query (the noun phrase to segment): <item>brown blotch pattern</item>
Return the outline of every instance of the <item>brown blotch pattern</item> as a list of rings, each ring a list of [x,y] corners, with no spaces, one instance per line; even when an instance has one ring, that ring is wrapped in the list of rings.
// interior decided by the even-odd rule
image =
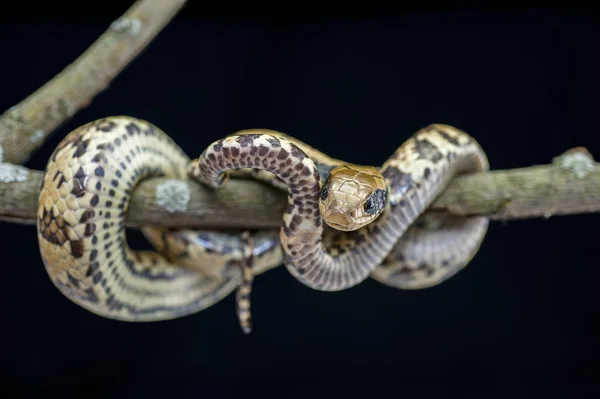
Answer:
[[[403,205],[402,198],[408,194],[408,193],[416,188],[415,183],[410,173],[406,173],[395,167],[387,167],[382,170],[382,174],[388,183],[389,190],[390,190],[389,196],[392,201],[392,205]]]
[[[421,139],[417,138],[414,141],[414,149],[417,154],[419,159],[428,160],[435,164],[444,158],[438,147],[425,138]]]
[[[451,144],[455,146],[460,146],[460,144],[457,138],[451,136],[451,135],[444,131],[436,128],[435,131],[445,140]]]
[[[64,220],[62,216],[53,217],[52,211],[43,210],[43,216],[38,221],[40,233],[47,241],[53,244],[61,246],[68,240],[69,234],[71,228]]]

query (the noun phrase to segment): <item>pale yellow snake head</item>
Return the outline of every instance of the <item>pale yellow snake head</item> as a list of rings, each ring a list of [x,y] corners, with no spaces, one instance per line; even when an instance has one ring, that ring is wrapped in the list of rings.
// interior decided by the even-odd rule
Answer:
[[[331,170],[330,175],[322,186],[319,204],[321,214],[325,223],[336,230],[347,231],[356,230],[372,222],[382,213],[386,205],[388,188],[385,180],[377,168],[368,166],[348,165],[341,165]]]

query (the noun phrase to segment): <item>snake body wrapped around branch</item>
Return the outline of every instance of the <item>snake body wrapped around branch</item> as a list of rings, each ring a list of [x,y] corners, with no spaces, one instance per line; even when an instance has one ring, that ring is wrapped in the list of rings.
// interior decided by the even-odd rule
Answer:
[[[48,162],[39,199],[37,228],[41,256],[52,282],[69,299],[86,309],[104,317],[127,321],[153,321],[182,317],[209,307],[237,289],[238,316],[245,332],[251,329],[249,305],[250,285],[253,277],[284,263],[294,276],[307,285],[320,290],[333,291],[351,287],[370,276],[389,286],[402,289],[418,289],[438,284],[462,269],[475,254],[487,230],[488,220],[484,217],[462,219],[442,214],[420,216],[455,174],[488,170],[487,160],[476,142],[463,132],[445,125],[433,125],[417,133],[399,148],[381,169],[353,165],[330,158],[294,138],[269,130],[242,131],[211,144],[194,162],[164,133],[150,123],[134,118],[120,116],[101,119],[75,129],[62,140]],[[252,177],[288,191],[289,201],[280,233],[268,231],[234,233],[163,229],[148,226],[141,230],[158,251],[132,251],[126,243],[124,221],[132,190],[144,178],[159,176],[182,179],[191,176],[213,187],[224,185],[229,173],[235,177]]]
[[[344,165],[321,155],[308,156],[305,151],[286,136],[271,131],[257,130],[230,136],[211,144],[188,168],[190,175],[206,185],[216,188],[223,186],[228,179],[228,170],[250,168],[272,173],[284,183],[288,192],[288,206],[284,213],[280,237],[283,246],[285,267],[301,282],[314,289],[332,291],[347,289],[363,281],[382,263],[403,235],[457,174],[486,171],[489,167],[487,159],[479,144],[464,132],[446,125],[435,124],[418,132],[401,146],[381,168],[381,176],[388,185],[383,189],[366,184],[371,190],[364,190],[360,181],[366,179],[370,181],[380,172],[375,168]],[[465,219],[461,228],[470,237],[460,244],[452,234],[438,235],[436,241],[430,240],[430,244],[447,246],[444,250],[420,251],[424,265],[436,258],[443,265],[450,265],[452,255],[471,253],[474,242],[478,246],[487,229],[488,220],[484,218]],[[330,227],[347,231],[333,238],[330,247],[343,249],[332,252],[324,244],[324,219]],[[329,171],[321,187],[323,169]]]

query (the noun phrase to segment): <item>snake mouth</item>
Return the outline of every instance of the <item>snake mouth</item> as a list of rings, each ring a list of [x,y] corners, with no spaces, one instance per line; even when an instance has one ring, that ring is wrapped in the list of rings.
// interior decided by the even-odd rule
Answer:
[[[348,216],[340,212],[330,211],[325,215],[324,220],[326,224],[335,229],[341,231],[352,231],[355,224]]]
[[[331,227],[337,230],[342,231],[349,231],[353,230],[347,227],[349,226],[341,224],[333,222],[331,222],[327,220],[325,220],[325,223]]]

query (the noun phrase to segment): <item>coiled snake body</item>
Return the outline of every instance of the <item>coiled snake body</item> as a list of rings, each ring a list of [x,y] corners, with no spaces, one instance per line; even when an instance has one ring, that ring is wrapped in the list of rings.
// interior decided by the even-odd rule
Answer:
[[[236,133],[212,144],[193,162],[165,133],[148,122],[133,118],[120,116],[101,119],[77,128],[63,139],[48,162],[39,199],[37,228],[41,255],[50,278],[62,293],[83,308],[105,317],[127,321],[150,321],[176,318],[197,312],[219,301],[238,288],[238,313],[244,331],[250,331],[249,294],[253,277],[283,263],[298,280],[315,289],[333,291],[348,288],[370,276],[387,285],[402,289],[417,289],[439,284],[463,268],[476,253],[487,231],[488,221],[485,217],[459,218],[443,214],[422,214],[456,174],[485,171],[488,165],[484,152],[470,136],[450,126],[432,125],[416,133],[400,147],[380,169],[353,165],[328,157],[298,140],[271,130],[250,130]],[[156,176],[184,179],[191,177],[217,189],[226,183],[230,168],[234,177],[253,177],[288,191],[288,204],[280,232],[268,231],[240,234],[144,227],[142,232],[159,251],[132,251],[126,243],[124,221],[132,190],[141,179]]]

